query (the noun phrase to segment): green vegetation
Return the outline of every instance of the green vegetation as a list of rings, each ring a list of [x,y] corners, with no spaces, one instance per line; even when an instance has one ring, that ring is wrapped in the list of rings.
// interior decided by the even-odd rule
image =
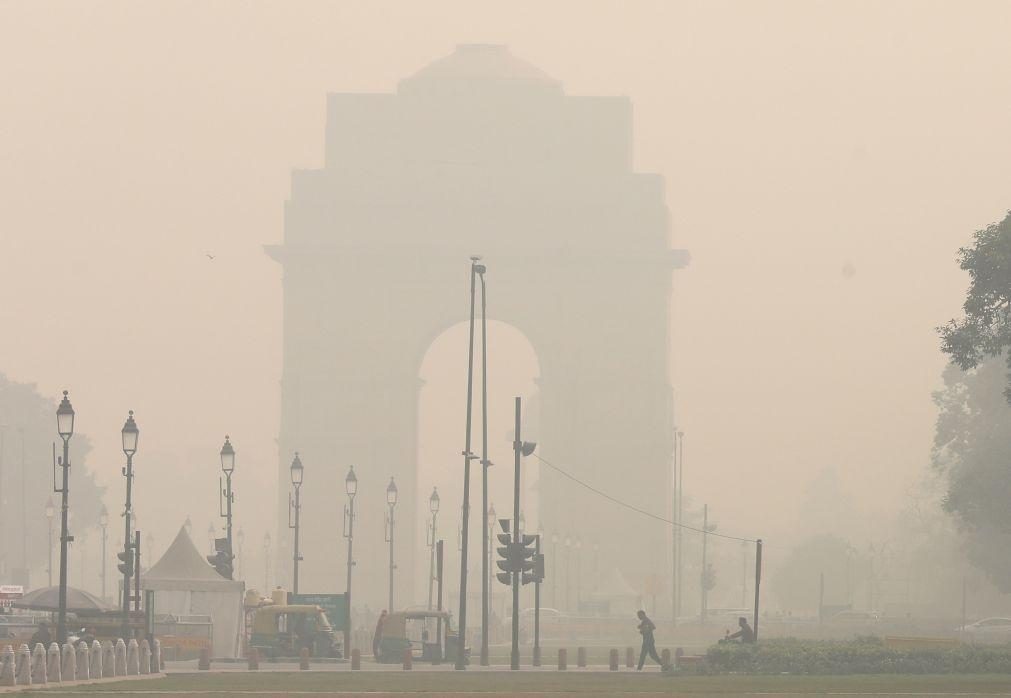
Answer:
[[[754,645],[727,644],[714,646],[708,651],[706,664],[700,671],[715,673],[835,675],[858,674],[1011,674],[1011,646],[977,647],[964,645],[948,648],[928,648],[912,650],[886,648],[878,638],[861,638],[854,641],[767,640]]]

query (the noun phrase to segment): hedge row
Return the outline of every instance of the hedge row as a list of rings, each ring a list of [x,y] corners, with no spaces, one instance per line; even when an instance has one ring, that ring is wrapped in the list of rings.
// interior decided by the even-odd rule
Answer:
[[[816,641],[789,639],[765,640],[753,645],[722,644],[711,647],[707,652],[705,666],[698,669],[707,673],[784,674],[828,675],[833,674],[958,674],[1011,673],[1011,645],[985,647],[966,645],[948,648],[932,648],[905,650],[886,648],[878,638],[860,638],[853,641]]]

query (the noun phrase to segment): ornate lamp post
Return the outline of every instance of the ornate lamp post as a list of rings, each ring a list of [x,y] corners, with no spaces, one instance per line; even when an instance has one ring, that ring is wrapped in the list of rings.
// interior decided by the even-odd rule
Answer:
[[[352,570],[354,565],[353,550],[353,527],[355,516],[354,504],[357,491],[357,478],[352,465],[345,479],[345,486],[348,502],[345,507],[344,528],[344,535],[348,542],[347,551],[347,574],[346,587],[347,621],[344,631],[344,656],[350,656],[350,649],[351,637],[350,633],[351,615]]]
[[[45,513],[48,523],[48,565],[47,569],[48,579],[48,586],[52,586],[53,582],[52,578],[53,566],[53,520],[55,516],[55,506],[50,496],[45,507]]]
[[[304,468],[297,451],[290,467],[291,482],[294,490],[294,496],[289,498],[289,528],[293,529],[294,533],[293,568],[293,593],[298,594],[299,568],[299,563],[304,558],[300,555],[299,544],[301,503],[300,496],[300,489],[303,482]],[[294,521],[292,521],[292,513],[294,513]]]
[[[68,530],[69,466],[69,441],[73,434],[75,413],[69,400],[67,391],[64,391],[62,400],[57,410],[58,433],[63,441],[63,455],[59,462],[62,472],[62,486],[57,490],[54,483],[54,491],[61,494],[61,531],[59,597],[57,636],[59,644],[65,643],[67,636],[66,622],[67,602],[68,546],[73,539]]]
[[[219,515],[226,519],[227,563],[224,568],[227,572],[226,578],[234,579],[233,568],[233,539],[232,528],[233,524],[232,513],[232,505],[234,501],[234,494],[232,488],[232,476],[235,466],[235,452],[227,434],[224,443],[220,451],[220,460],[221,468],[225,476],[225,487],[221,489],[221,483],[219,477]],[[225,502],[225,510],[221,512],[221,503],[220,499],[223,495]]]
[[[428,609],[432,611],[433,605],[433,592],[435,576],[435,549],[437,538],[437,516],[440,506],[440,499],[435,486],[429,500],[429,506],[431,514],[431,521],[429,526],[428,539],[427,543],[430,548],[430,565],[428,589]]]
[[[108,565],[106,547],[107,543],[108,511],[103,503],[99,516],[99,524],[102,533],[101,572],[101,593],[103,601],[106,597],[107,563]]]
[[[398,490],[392,476],[386,491],[386,496],[388,509],[386,534],[386,539],[389,544],[389,585],[388,608],[391,614],[394,609],[394,572],[395,568],[394,551],[394,511],[398,498]]]
[[[131,526],[132,508],[132,482],[133,478],[132,459],[137,449],[139,436],[139,431],[131,410],[121,431],[122,449],[127,458],[127,463],[122,473],[126,479],[126,495],[124,513],[124,549],[120,556],[123,562],[120,568],[124,574],[122,603],[124,636],[128,635],[130,590],[130,581],[133,570],[133,535]]]

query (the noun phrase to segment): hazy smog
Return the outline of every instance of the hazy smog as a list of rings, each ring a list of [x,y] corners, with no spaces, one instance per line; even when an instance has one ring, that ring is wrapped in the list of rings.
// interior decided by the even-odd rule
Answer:
[[[522,460],[523,531],[540,533],[546,568],[542,604],[568,617],[628,613],[644,609],[657,625],[658,647],[673,620],[715,616],[698,636],[716,642],[755,606],[755,539],[763,539],[762,610],[770,636],[814,635],[784,622],[851,611],[923,624],[897,634],[942,633],[986,617],[1011,614],[1010,520],[974,518],[986,497],[1011,495],[1003,480],[958,480],[976,464],[1002,462],[1008,438],[1001,339],[976,354],[938,330],[962,314],[970,279],[958,253],[1011,210],[1010,4],[906,1],[347,2],[4,2],[0,12],[0,585],[55,586],[60,552],[57,409],[65,389],[76,413],[71,449],[68,583],[119,605],[126,461],[120,431],[131,409],[140,434],[132,465],[132,524],[142,535],[141,569],[156,565],[184,527],[203,557],[226,532],[220,452],[226,436],[234,449],[234,578],[263,594],[293,585],[292,458],[300,458],[301,592],[342,594],[348,569],[345,475],[356,472],[353,621],[369,629],[396,589],[395,608],[425,608],[430,598],[430,494],[439,491],[437,538],[445,540],[445,605],[458,615],[471,282],[478,278],[471,434],[468,629],[481,644],[482,469],[498,518],[513,518],[514,398],[522,397],[523,437],[537,448]],[[487,299],[487,460],[482,467],[481,298]],[[491,615],[508,626],[512,600],[492,568]],[[388,541],[390,476],[398,485],[395,544]],[[964,426],[991,409],[995,427]],[[103,549],[100,509],[109,521]]]

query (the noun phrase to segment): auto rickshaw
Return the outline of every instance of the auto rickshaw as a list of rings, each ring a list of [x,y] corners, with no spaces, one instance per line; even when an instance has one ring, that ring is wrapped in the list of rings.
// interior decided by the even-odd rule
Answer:
[[[460,644],[458,635],[452,631],[450,624],[450,613],[443,611],[418,610],[389,613],[383,625],[382,632],[378,645],[379,653],[376,660],[383,663],[397,663],[403,661],[405,650],[411,649],[413,661],[438,663],[442,661],[455,661]],[[470,653],[469,648],[464,650],[466,659]]]
[[[257,609],[253,621],[253,629],[249,644],[267,657],[298,657],[302,648],[308,648],[311,656],[318,657],[340,657],[340,644],[323,610],[319,606],[305,605],[269,605]]]

